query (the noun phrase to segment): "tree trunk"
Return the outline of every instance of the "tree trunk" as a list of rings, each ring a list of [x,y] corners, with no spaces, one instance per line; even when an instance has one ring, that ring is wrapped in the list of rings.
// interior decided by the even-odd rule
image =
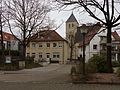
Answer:
[[[111,44],[112,46],[111,41],[111,27],[107,27],[107,63],[108,69],[108,73],[113,73],[112,65],[111,58],[112,55],[111,50]]]
[[[73,47],[71,45],[70,50],[71,48],[70,53],[70,61],[72,61],[72,59]]]
[[[25,60],[26,58],[26,45],[23,44],[22,47],[22,60]]]
[[[1,45],[2,57],[2,61],[0,61],[2,63],[4,63],[4,57],[5,59],[4,55],[5,57],[4,52],[4,47],[3,36],[2,23],[1,19],[2,20],[1,14],[2,15],[0,12],[0,29],[1,41]]]

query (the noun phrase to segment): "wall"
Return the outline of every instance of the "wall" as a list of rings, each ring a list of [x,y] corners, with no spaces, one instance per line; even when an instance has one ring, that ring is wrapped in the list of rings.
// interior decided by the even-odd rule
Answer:
[[[15,40],[11,40],[11,50],[18,50],[19,45],[19,41]]]
[[[67,45],[65,41],[59,41],[57,42],[36,42],[38,43],[34,42],[30,43],[30,47],[27,47],[26,54],[29,53],[30,53],[30,56],[32,56],[32,53],[36,53],[36,55],[35,60],[38,61],[39,59],[39,53],[43,54],[42,55],[42,58],[47,58],[47,53],[49,53],[51,60],[56,59],[54,58],[53,57],[54,52],[55,53],[59,55],[59,63],[65,63],[67,59]],[[36,45],[36,47],[32,47],[32,43],[35,43]],[[47,48],[46,43],[50,43],[50,47],[48,47]],[[57,43],[57,46],[55,47],[53,47],[53,43]],[[43,47],[39,47],[39,44],[42,43]],[[61,45],[60,47],[58,46]]]
[[[106,36],[106,31],[103,31],[104,28],[101,28],[99,31],[92,39],[89,43],[90,44],[86,45],[85,53],[86,63],[93,55],[94,54],[99,54],[100,52],[100,36]],[[79,48],[79,56],[81,54],[82,56],[82,52],[83,52],[81,48]],[[93,49],[93,45],[97,45],[97,49]]]

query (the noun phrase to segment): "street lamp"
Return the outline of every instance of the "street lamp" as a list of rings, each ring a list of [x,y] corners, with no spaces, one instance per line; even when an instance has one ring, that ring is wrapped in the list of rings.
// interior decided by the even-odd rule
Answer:
[[[83,58],[82,62],[83,66],[83,72],[82,70],[83,77],[85,74],[85,36],[88,30],[87,26],[84,24],[79,28],[81,33],[83,36]]]

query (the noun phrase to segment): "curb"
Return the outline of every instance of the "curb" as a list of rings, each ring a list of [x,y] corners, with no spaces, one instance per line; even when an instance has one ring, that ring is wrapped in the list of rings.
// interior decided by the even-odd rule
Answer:
[[[120,82],[102,82],[90,81],[72,81],[73,84],[100,84],[107,85],[105,84],[112,85],[120,85]]]

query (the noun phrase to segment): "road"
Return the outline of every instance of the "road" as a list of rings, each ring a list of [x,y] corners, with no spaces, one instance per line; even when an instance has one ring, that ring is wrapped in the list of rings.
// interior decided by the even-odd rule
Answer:
[[[64,65],[52,64],[50,65],[49,65],[45,67],[36,68],[32,69],[26,69],[18,71],[8,71],[0,72],[0,90],[120,90],[120,85],[103,85],[87,84],[73,84],[71,83],[70,74],[69,76],[71,65]]]
[[[50,65],[49,65],[45,67],[36,68],[32,69],[26,69],[18,71],[5,71],[0,73],[0,81],[7,82],[43,82],[41,83],[46,82],[51,82],[53,79],[54,83],[56,80],[57,82],[60,81],[65,82],[65,80],[67,81],[71,79],[69,77],[71,76],[69,75],[70,71],[71,65],[62,65],[56,64],[52,64]]]

